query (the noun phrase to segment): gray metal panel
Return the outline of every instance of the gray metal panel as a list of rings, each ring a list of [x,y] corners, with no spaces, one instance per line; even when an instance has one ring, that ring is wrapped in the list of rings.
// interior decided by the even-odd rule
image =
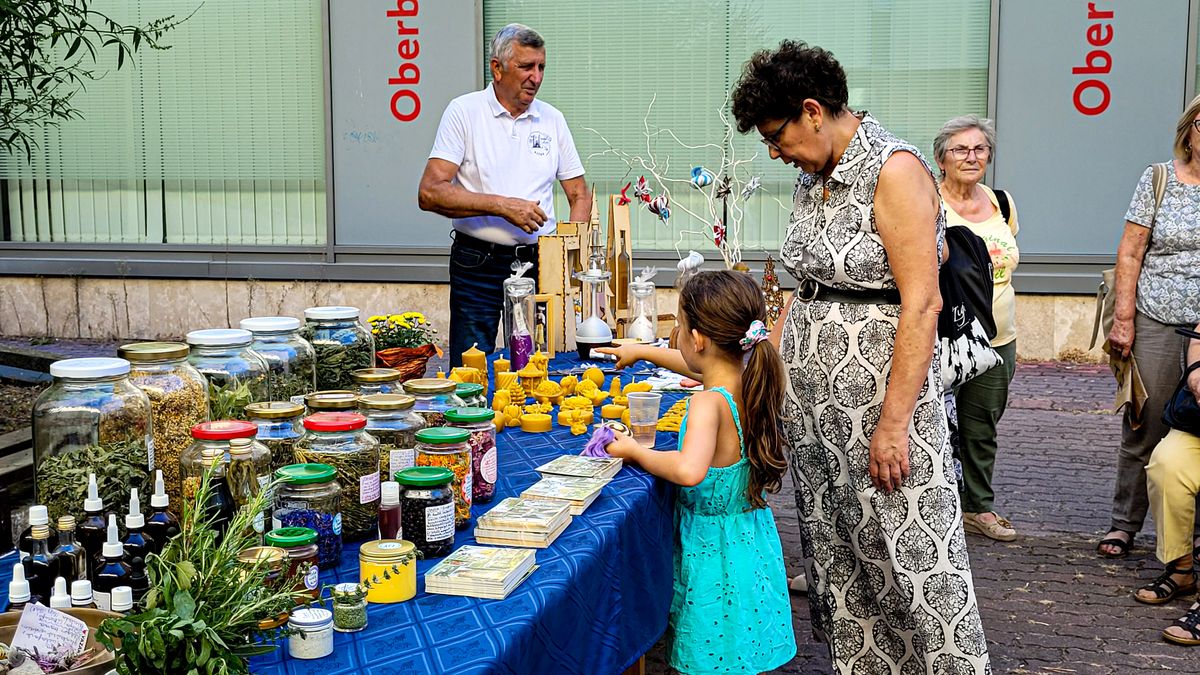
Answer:
[[[996,99],[998,147],[995,163],[995,185],[1011,191],[1020,210],[1022,269],[1028,254],[1113,254],[1121,232],[1124,214],[1137,179],[1148,163],[1170,159],[1175,124],[1182,107],[1188,70],[1189,0],[1112,0],[1096,2],[1097,10],[1114,10],[1114,18],[1089,20],[1087,2],[1046,2],[1042,0],[1003,0],[1000,7]],[[1088,115],[1077,110],[1074,100],[1075,87],[1087,79],[1101,80],[1111,93],[1110,105],[1100,114]],[[1099,49],[1111,54],[1111,73],[1090,76],[1072,73],[1072,68],[1084,66],[1089,51]],[[1087,31],[1091,23],[1110,23],[1112,42],[1100,48],[1088,44]],[[1092,89],[1081,96],[1082,106],[1097,106],[1101,97]]]
[[[443,110],[451,99],[475,89],[482,78],[482,45],[476,0],[445,0],[418,2],[411,0],[342,0],[334,2],[330,17],[333,185],[336,244],[399,245],[446,245],[449,240],[430,238],[431,232],[448,233],[450,224],[445,218],[418,210],[417,187]],[[393,95],[402,91],[414,91],[420,100],[420,110],[414,121],[401,121],[392,112]],[[405,64],[415,64],[421,74],[416,85],[389,85],[389,78],[398,78],[398,69],[414,72]],[[408,59],[400,58],[399,40],[416,39],[419,44],[416,55]],[[414,109],[406,93],[397,102],[401,117]],[[399,35],[398,21],[403,21],[405,30],[417,28],[417,35]],[[399,8],[402,13],[416,7],[415,16],[387,16]]]

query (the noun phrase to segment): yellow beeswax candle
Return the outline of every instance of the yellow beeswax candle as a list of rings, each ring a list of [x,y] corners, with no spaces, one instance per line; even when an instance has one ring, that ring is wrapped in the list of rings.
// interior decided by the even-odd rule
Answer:
[[[551,430],[551,418],[549,414],[535,413],[526,413],[521,416],[520,426],[522,431],[531,433],[546,432]]]
[[[463,367],[473,368],[479,371],[486,372],[487,365],[486,362],[486,354],[477,348],[477,343],[469,349],[461,354]]]
[[[497,372],[496,377],[496,386],[498,390],[505,390],[510,388],[512,384],[518,382],[518,377],[517,373],[509,371],[504,372]]]
[[[508,360],[501,357],[494,360],[492,365],[493,373],[497,375],[501,373],[509,372],[511,369],[511,362]]]

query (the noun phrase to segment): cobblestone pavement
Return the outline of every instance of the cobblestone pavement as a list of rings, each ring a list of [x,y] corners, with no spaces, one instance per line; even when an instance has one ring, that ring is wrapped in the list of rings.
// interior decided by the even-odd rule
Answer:
[[[1106,366],[1036,363],[1019,365],[1006,414],[999,429],[1000,451],[994,478],[997,510],[1011,519],[1020,536],[1015,542],[1001,543],[968,534],[975,584],[995,672],[1030,674],[1136,674],[1160,671],[1200,673],[1200,652],[1161,641],[1160,631],[1186,611],[1191,598],[1156,607],[1138,604],[1130,598],[1133,588],[1155,577],[1162,567],[1154,557],[1152,523],[1138,536],[1138,544],[1126,560],[1105,560],[1094,554],[1094,544],[1107,529],[1120,420],[1108,412],[1112,403],[1113,381]],[[799,656],[776,673],[828,673],[831,667],[825,646],[812,640],[806,598],[793,596],[793,615]],[[771,499],[783,544],[789,577],[799,571],[799,533],[790,484]],[[649,673],[668,673],[662,642],[646,658]]]

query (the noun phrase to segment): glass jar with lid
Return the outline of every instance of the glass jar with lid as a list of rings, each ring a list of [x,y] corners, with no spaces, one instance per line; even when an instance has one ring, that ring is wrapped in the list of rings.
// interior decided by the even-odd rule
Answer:
[[[359,413],[323,412],[306,417],[303,422],[307,434],[294,446],[297,462],[327,464],[335,468],[343,490],[341,497],[342,535],[346,541],[355,541],[373,536],[377,530],[379,498],[380,499],[379,442],[365,430],[367,419]]]
[[[282,549],[271,546],[257,546],[245,549],[238,554],[237,559],[238,564],[242,569],[242,574],[249,575],[258,569],[265,572],[264,585],[249,592],[246,600],[253,601],[257,595],[274,590],[278,587],[283,571],[286,552]],[[258,621],[257,628],[261,630],[271,630],[279,627],[286,623],[289,613],[285,611],[277,616],[264,618]]]
[[[316,390],[355,389],[355,383],[351,374],[355,370],[374,367],[375,349],[372,333],[359,321],[360,311],[357,307],[339,306],[322,306],[305,309],[305,326],[300,334],[314,346],[316,357]]]
[[[625,337],[644,343],[654,342],[657,338],[658,332],[658,315],[656,301],[656,288],[654,282],[648,279],[640,278],[629,283],[629,294],[630,302],[629,319],[626,324]]]
[[[465,407],[488,408],[484,386],[480,384],[472,382],[465,383],[461,383],[456,386],[456,394],[464,403]]]
[[[270,450],[272,471],[295,462],[294,455],[294,445],[304,434],[302,422],[305,411],[304,405],[285,401],[252,403],[246,407],[247,420],[257,426],[256,439]]]
[[[283,576],[294,580],[294,590],[306,592],[314,601],[320,597],[319,582],[319,561],[318,534],[314,529],[307,527],[282,527],[266,532],[265,540],[268,546],[277,547],[284,552],[287,563],[287,568]]]
[[[206,451],[219,453],[224,463],[229,461],[230,455],[230,443],[236,439],[254,439],[258,428],[248,421],[234,420],[218,420],[194,425],[190,431],[193,441],[187,450],[181,455],[181,468],[183,479],[183,496],[189,499],[193,498],[203,473],[203,456]],[[269,450],[259,444],[259,453],[269,454]]]
[[[186,344],[175,342],[144,342],[124,345],[118,348],[118,355],[131,363],[130,381],[147,395],[150,405],[155,468],[162,471],[165,490],[172,510],[177,516],[181,508],[181,488],[180,461],[182,454],[192,443],[190,430],[194,425],[209,420],[209,410],[205,378],[188,362],[189,348]]]
[[[207,380],[210,420],[245,419],[244,407],[250,403],[269,400],[268,389],[268,367],[261,357],[250,348],[254,337],[249,331],[237,329],[209,329],[189,332],[185,338],[191,349],[188,360]]]
[[[399,370],[391,368],[364,368],[352,372],[352,377],[357,385],[357,390],[360,395],[402,393],[402,386],[400,380],[402,376]]]
[[[300,336],[301,321],[293,317],[254,317],[240,321],[240,329],[251,331],[253,338],[251,349],[265,361],[268,367],[268,386],[270,399],[301,402],[303,395],[316,390],[315,369],[315,352],[311,344]]]
[[[454,474],[449,468],[424,466],[401,470],[395,477],[401,488],[401,510],[402,530],[407,540],[411,541],[426,559],[445,556],[452,550],[455,536],[455,500],[452,485]]]
[[[303,399],[309,414],[314,414],[320,412],[352,412],[358,409],[359,394],[355,390],[324,390],[305,395]]]
[[[445,414],[448,426],[467,430],[470,434],[468,441],[468,448],[471,456],[472,474],[472,503],[487,503],[493,500],[498,474],[496,431],[494,420],[495,412],[489,408],[468,407],[448,410]]]
[[[288,528],[309,528],[317,533],[318,564],[321,569],[335,568],[340,562],[342,550],[342,521],[340,506],[342,489],[336,479],[337,473],[334,467],[324,464],[295,464],[283,467],[275,472],[275,477],[283,481],[275,490],[272,517],[273,529]]]
[[[236,507],[240,509],[248,508],[258,495],[271,481],[271,454],[268,448],[251,437],[245,437],[229,440],[229,460],[226,470],[226,479]],[[264,510],[254,514],[253,527],[256,534],[261,536],[267,528],[269,509],[269,505],[265,505]]]
[[[130,488],[137,487],[140,495],[153,492],[152,471],[154,460],[150,402],[146,394],[129,380],[130,362],[116,358],[85,358],[56,361],[49,367],[54,382],[37,397],[32,410],[33,450],[36,500],[48,508],[50,521],[78,511],[89,471],[96,474],[100,496],[109,507],[127,501]]]
[[[236,506],[226,478],[226,469],[228,465],[228,440],[218,441],[214,439],[197,439],[206,441],[201,444],[194,444],[184,454],[181,461],[182,489],[185,500],[197,500],[205,473],[211,470],[208,497],[204,504],[196,504],[203,512],[205,516],[211,519],[219,536],[223,536],[228,526],[235,516]],[[205,435],[207,432],[193,428],[193,435]],[[222,424],[222,422],[197,424],[197,428],[215,424]],[[223,424],[238,424],[234,421],[228,421]],[[200,453],[194,452],[199,447]],[[215,436],[221,432],[213,432]]]
[[[471,434],[467,429],[444,427],[436,427],[419,430],[416,435],[417,444],[416,465],[446,468],[453,472],[452,489],[455,500],[455,528],[464,529],[469,526],[473,494],[471,458],[468,442]]]
[[[359,552],[360,572],[360,583],[366,590],[366,601],[377,604],[389,604],[407,601],[416,595],[416,550],[413,542],[394,538],[364,543]]]
[[[412,396],[401,394],[372,394],[359,398],[360,411],[367,417],[367,431],[380,442],[380,472],[382,481],[393,480],[396,472],[415,465],[416,432],[426,427],[425,419],[413,412],[415,400]]]
[[[403,385],[405,393],[415,397],[414,411],[424,418],[428,427],[445,426],[444,415],[445,411],[457,407],[465,407],[465,403],[456,395],[457,383],[451,380],[435,378],[424,378],[406,381]]]

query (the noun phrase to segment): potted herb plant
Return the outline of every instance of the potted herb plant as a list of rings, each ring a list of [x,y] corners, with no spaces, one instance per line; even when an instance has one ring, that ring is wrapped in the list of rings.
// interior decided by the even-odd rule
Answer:
[[[376,360],[378,366],[392,368],[401,371],[401,382],[424,376],[429,358],[436,354],[441,357],[442,352],[436,344],[438,332],[421,312],[406,312],[402,314],[380,315],[369,317],[368,322],[376,344]]]

